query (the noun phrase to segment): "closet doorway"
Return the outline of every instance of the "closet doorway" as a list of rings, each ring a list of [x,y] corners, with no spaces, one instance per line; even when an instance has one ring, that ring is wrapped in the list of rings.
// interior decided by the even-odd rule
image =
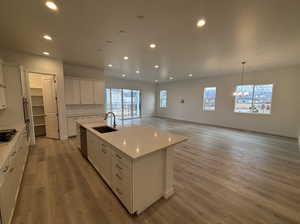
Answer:
[[[36,73],[29,73],[29,86],[30,98],[29,103],[31,106],[31,120],[33,129],[32,131],[35,137],[44,136],[50,138],[58,139],[59,137],[58,107],[57,104],[56,84],[55,75],[42,74]]]

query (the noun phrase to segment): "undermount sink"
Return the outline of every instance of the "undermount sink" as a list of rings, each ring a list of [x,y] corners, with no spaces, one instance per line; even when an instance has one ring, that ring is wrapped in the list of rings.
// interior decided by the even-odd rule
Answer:
[[[92,128],[99,132],[102,133],[107,133],[116,131],[118,130],[108,126],[101,126],[100,127],[96,127]]]

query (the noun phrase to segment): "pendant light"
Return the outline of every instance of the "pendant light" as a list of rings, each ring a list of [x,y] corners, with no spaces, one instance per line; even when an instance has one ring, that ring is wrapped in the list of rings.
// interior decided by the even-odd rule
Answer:
[[[241,62],[242,66],[241,78],[241,82],[240,85],[244,85],[244,73],[245,67],[244,69],[246,62],[244,61]],[[249,94],[249,92],[245,91],[247,92],[239,91],[235,91],[233,94],[233,96],[248,96]]]

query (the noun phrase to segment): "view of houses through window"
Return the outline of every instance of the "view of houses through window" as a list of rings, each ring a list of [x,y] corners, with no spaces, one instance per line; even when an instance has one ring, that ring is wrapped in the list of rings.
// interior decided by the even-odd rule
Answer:
[[[267,114],[271,114],[272,95],[273,89],[273,84],[269,84],[265,85],[240,85],[236,87],[236,92],[248,93],[241,96],[236,96],[235,99],[235,107],[234,111],[240,113],[248,113]]]
[[[208,88],[204,88],[203,103],[203,110],[206,111],[213,111],[215,110],[216,96],[216,87],[206,87]]]
[[[124,89],[107,88],[106,91],[106,112],[110,111],[114,112],[117,117],[121,119],[128,119],[137,118],[141,117],[141,94],[140,90]]]

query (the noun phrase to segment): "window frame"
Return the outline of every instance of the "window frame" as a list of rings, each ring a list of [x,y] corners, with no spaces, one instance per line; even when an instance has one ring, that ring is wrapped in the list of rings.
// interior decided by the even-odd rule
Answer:
[[[214,112],[216,111],[216,107],[217,93],[217,87],[204,87],[203,91],[203,95],[202,100],[203,100],[202,107],[203,112]],[[214,88],[215,90],[215,96],[214,101],[215,99],[214,108],[213,110],[205,109],[205,90],[210,88]]]
[[[255,86],[272,85],[272,89],[271,102],[271,106],[270,113],[266,113],[252,112],[242,112],[236,111],[235,107],[236,103],[236,98],[237,96],[234,97],[234,105],[233,112],[238,114],[242,114],[257,115],[264,115],[268,116],[272,115],[273,101],[274,87],[274,83],[267,83],[265,84],[250,84],[236,85],[235,87],[235,91],[237,91],[237,87],[240,86],[253,86],[252,96],[251,105],[252,107],[254,104],[255,87]]]
[[[109,112],[107,110],[108,107],[107,104],[107,90],[109,90],[109,96],[110,100],[109,111],[112,111],[112,89],[117,89],[121,90],[121,104],[122,108],[121,119],[123,120],[138,119],[142,117],[142,93],[141,89],[137,89],[121,88],[105,88],[105,112]],[[129,118],[125,118],[124,115],[124,97],[123,93],[124,89],[129,90],[131,90],[131,117]],[[139,91],[139,116],[134,117],[133,114],[133,91]]]
[[[168,100],[168,91],[163,89],[159,91],[159,104],[160,108],[167,108]],[[161,92],[163,92],[163,90],[166,94],[164,95],[166,95],[165,104],[165,106],[162,106],[161,99]]]

